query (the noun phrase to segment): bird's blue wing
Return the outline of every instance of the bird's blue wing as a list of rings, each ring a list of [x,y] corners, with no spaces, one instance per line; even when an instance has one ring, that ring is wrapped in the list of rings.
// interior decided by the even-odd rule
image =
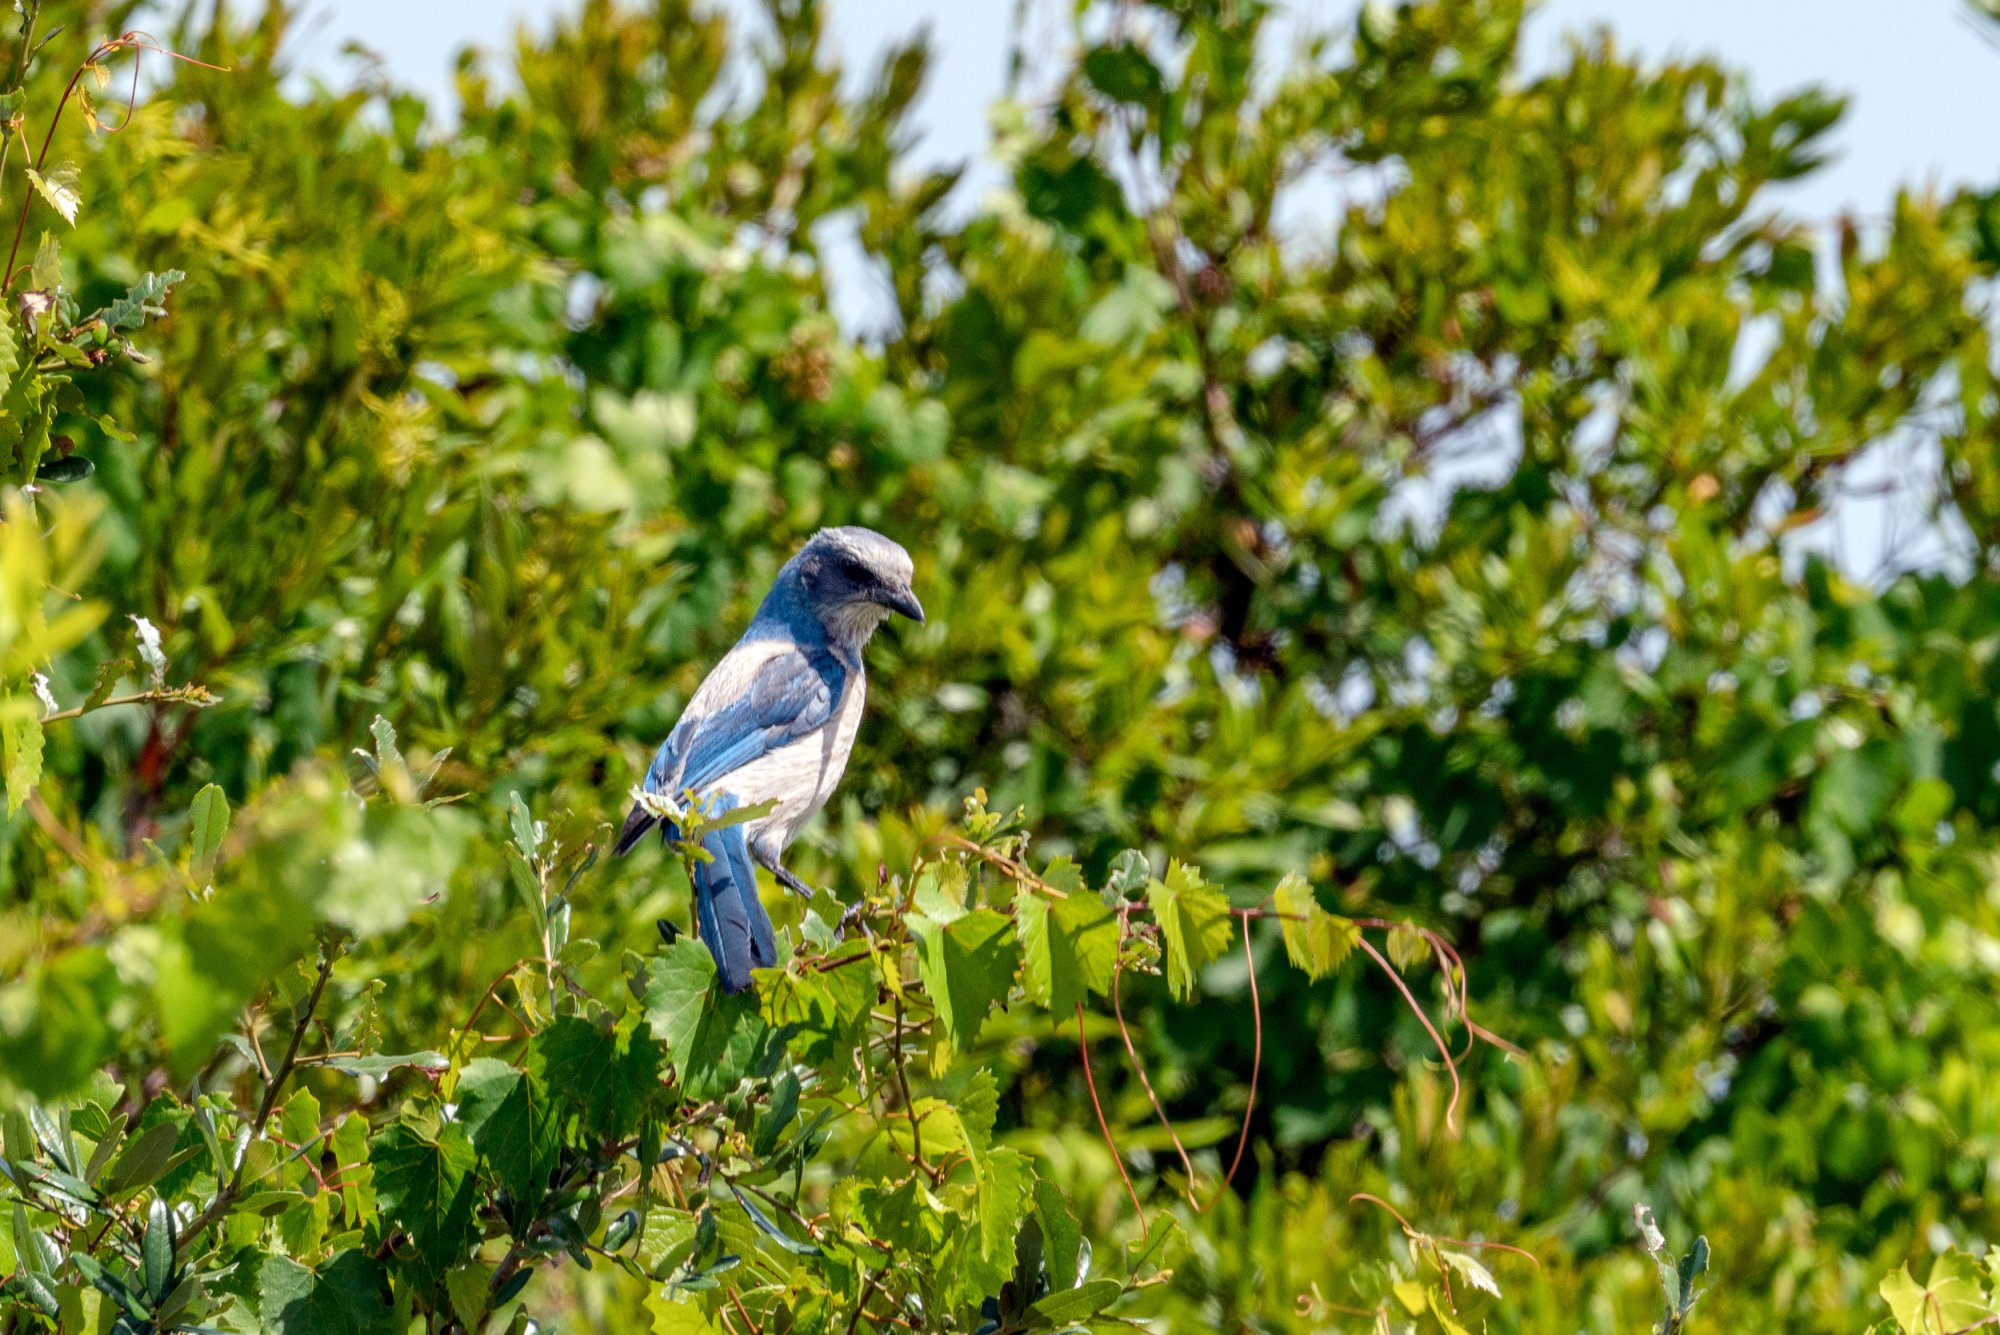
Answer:
[[[739,688],[714,707],[684,714],[655,756],[642,785],[646,791],[677,798],[686,789],[704,793],[728,775],[769,752],[809,734],[827,724],[845,685],[845,669],[828,653],[811,654],[793,646],[764,658],[747,671]],[[655,822],[651,816],[635,804],[618,839],[617,852],[629,851]],[[727,658],[715,670],[723,675],[733,670]]]
[[[726,774],[825,725],[840,694],[845,672],[831,655],[810,656],[795,647],[772,655],[759,663],[741,691],[732,698],[695,718],[684,716],[660,750],[647,777],[649,789],[662,792],[703,791]],[[655,782],[673,786],[654,788]]]

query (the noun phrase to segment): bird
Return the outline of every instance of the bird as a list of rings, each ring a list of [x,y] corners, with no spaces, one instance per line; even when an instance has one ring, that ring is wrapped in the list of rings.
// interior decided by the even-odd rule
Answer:
[[[665,844],[678,840],[680,825],[655,811],[688,800],[711,820],[735,809],[771,802],[771,809],[743,823],[710,830],[699,839],[707,857],[692,869],[696,934],[712,953],[724,991],[737,993],[751,986],[751,971],[777,965],[774,930],[759,895],[752,863],[765,867],[783,887],[810,898],[814,890],[781,865],[785,849],[830,797],[843,775],[866,703],[863,648],[888,617],[898,613],[921,626],[926,615],[912,588],[913,562],[901,544],[866,527],[821,528],[785,563],[741,638],[704,679],[654,757],[640,789],[665,802],[634,801],[615,846],[618,856],[631,851],[657,822]]]

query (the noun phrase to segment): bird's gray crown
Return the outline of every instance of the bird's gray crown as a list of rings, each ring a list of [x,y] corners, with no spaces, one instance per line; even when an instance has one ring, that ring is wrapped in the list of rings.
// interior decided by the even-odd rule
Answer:
[[[815,616],[832,639],[855,646],[865,641],[891,611],[922,623],[925,615],[912,590],[913,564],[907,551],[892,539],[862,526],[822,528],[785,566],[761,614],[783,614],[794,598]]]

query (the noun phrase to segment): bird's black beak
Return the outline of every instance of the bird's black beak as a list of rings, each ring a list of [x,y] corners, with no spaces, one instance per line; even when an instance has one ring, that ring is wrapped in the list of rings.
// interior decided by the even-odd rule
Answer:
[[[924,610],[911,589],[906,586],[890,585],[883,590],[880,599],[883,605],[921,625],[926,621]]]

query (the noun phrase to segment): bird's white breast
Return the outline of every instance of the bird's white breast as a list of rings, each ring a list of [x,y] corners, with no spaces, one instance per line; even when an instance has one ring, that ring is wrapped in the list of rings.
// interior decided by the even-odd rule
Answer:
[[[729,774],[718,785],[733,793],[744,806],[776,798],[777,804],[770,814],[747,825],[751,842],[775,857],[824,806],[842,777],[859,726],[865,703],[865,677],[860,670],[847,673],[844,691],[826,725],[790,743],[770,751]]]

